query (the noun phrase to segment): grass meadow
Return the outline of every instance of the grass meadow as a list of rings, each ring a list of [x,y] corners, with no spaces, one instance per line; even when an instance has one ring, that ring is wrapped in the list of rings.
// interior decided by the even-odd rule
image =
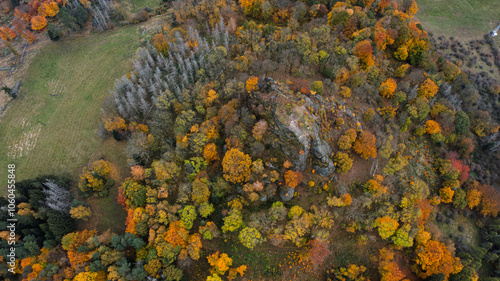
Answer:
[[[433,32],[437,35],[443,35],[448,37],[452,36],[464,39],[482,39],[483,35],[488,33],[500,23],[500,3],[496,0],[416,0],[419,8],[416,18],[422,22],[424,29]]]
[[[139,26],[135,25],[101,33],[94,33],[65,38],[58,42],[50,42],[40,48],[32,59],[22,83],[19,97],[10,104],[8,109],[0,119],[0,167],[5,167],[0,173],[0,182],[7,182],[7,164],[15,163],[16,167],[16,177],[18,181],[44,174],[66,175],[74,179],[75,185],[82,167],[102,157],[112,162],[116,169],[117,183],[128,174],[124,152],[125,142],[117,142],[111,138],[102,140],[97,135],[101,114],[100,110],[103,100],[114,86],[114,80],[131,69],[131,60],[140,42]],[[124,221],[124,212],[115,202],[117,192],[115,187],[107,198],[92,198],[88,200],[94,212],[103,216],[95,219],[95,224],[88,226],[100,229],[115,228],[115,221]],[[1,189],[0,195],[5,195],[6,189]]]

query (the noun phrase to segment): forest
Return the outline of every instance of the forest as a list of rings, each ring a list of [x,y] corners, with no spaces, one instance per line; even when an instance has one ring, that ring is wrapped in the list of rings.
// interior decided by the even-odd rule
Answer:
[[[111,0],[88,1],[1,1],[10,22],[0,28],[0,35],[9,53],[17,54],[19,42],[30,44],[46,33],[51,40],[63,42],[69,34],[80,34],[87,28],[97,33],[145,21],[156,15],[161,27],[141,41],[124,76],[110,78],[115,85],[101,102],[100,122],[94,137],[123,144],[126,177],[116,177],[119,162],[103,156],[80,167],[78,179],[52,173],[16,182],[17,221],[15,274],[8,272],[7,255],[10,250],[7,212],[0,212],[0,275],[2,280],[299,280],[406,281],[411,280],[500,281],[500,75],[500,55],[495,38],[485,36],[466,44],[432,34],[415,18],[419,8],[416,0],[185,0],[165,1],[157,9],[146,8],[130,13]],[[89,200],[111,197],[126,215],[122,231],[101,231],[84,227],[86,221],[99,218]],[[478,60],[467,55],[489,49],[480,59],[496,71],[473,70]],[[0,207],[9,205],[7,198],[0,198]]]

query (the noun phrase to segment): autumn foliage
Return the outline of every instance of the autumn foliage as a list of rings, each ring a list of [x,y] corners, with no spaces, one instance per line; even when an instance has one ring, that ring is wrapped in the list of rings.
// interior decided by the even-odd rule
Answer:
[[[210,143],[206,145],[203,151],[203,155],[206,162],[211,163],[220,159],[218,154],[216,145],[214,143]]]
[[[31,18],[31,26],[33,30],[40,30],[44,29],[47,25],[47,19],[43,16],[38,15]]]
[[[432,120],[428,120],[426,123],[426,130],[427,134],[433,134],[440,133],[441,131],[441,126],[437,122]]]
[[[343,152],[339,152],[335,157],[335,164],[338,169],[340,173],[344,174],[348,172],[351,168],[353,164],[353,160],[350,156],[349,158],[349,154]]]
[[[99,160],[92,163],[89,168],[84,168],[80,176],[80,180],[79,187],[81,191],[85,193],[94,192],[106,192],[105,188],[107,184],[112,182],[108,180],[111,169],[111,163],[107,161],[103,160]]]
[[[393,78],[389,78],[386,82],[382,83],[379,89],[381,95],[386,98],[392,98],[397,87],[396,79],[395,81]]]
[[[373,48],[370,41],[366,40],[363,40],[356,44],[355,48],[354,49],[354,53],[360,58],[361,62],[361,65],[365,68],[363,69],[368,69],[375,64],[372,54],[373,52]]]
[[[296,187],[302,182],[303,177],[302,172],[298,171],[296,171],[288,170],[285,174],[284,176],[285,180],[285,184],[289,187],[295,188]]]
[[[431,79],[427,78],[425,82],[420,85],[417,92],[419,97],[422,97],[428,99],[432,98],[437,93],[439,88]]]
[[[482,194],[477,188],[472,188],[474,189],[469,189],[466,194],[466,198],[467,202],[469,208],[472,209],[479,206],[481,202]]]
[[[481,214],[484,216],[489,216],[496,217],[500,211],[500,194],[493,186],[485,184],[479,184],[479,190],[482,194],[481,201]]]
[[[250,156],[242,152],[238,148],[233,148],[226,152],[222,162],[224,174],[224,178],[229,181],[233,183],[243,183],[247,181],[251,173],[250,169],[252,162]]]
[[[382,239],[386,239],[390,237],[395,232],[399,225],[399,223],[395,220],[388,216],[382,216],[384,217],[377,218],[373,226],[378,228],[379,235],[380,235]]]
[[[160,34],[156,34],[153,39],[153,45],[158,51],[164,55],[166,55],[169,49],[169,44],[164,34],[158,33]]]
[[[253,91],[258,89],[257,82],[258,84],[258,77],[254,76],[251,76],[246,82],[245,88],[247,91],[249,93]]]
[[[377,150],[375,145],[376,137],[371,133],[367,131],[362,131],[357,139],[354,143],[353,149],[362,157],[365,159],[372,158],[376,158],[377,156]]]
[[[16,36],[16,32],[9,27],[0,27],[0,35],[3,41],[8,41],[14,39]]]
[[[439,241],[429,240],[423,245],[418,246],[416,250],[417,255],[416,259],[416,263],[420,266],[421,269],[419,273],[419,276],[424,279],[430,276],[437,274],[444,274],[445,278],[449,278],[450,274],[455,274],[461,271],[463,267],[458,257],[453,257],[452,255],[445,245]]]
[[[39,9],[38,7],[38,12],[39,16],[46,17],[53,17],[59,12],[59,8],[57,3],[55,2],[43,2],[45,3],[41,3]]]
[[[381,275],[381,281],[398,281],[402,280],[405,276],[401,270],[398,265],[394,260],[394,252],[386,248],[380,249],[379,258],[379,266],[378,270]]]

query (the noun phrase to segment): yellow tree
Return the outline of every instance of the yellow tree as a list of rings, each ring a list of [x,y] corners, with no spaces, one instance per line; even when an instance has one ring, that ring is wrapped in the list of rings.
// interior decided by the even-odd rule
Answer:
[[[192,189],[191,198],[194,203],[195,206],[197,206],[208,201],[210,195],[210,191],[208,185],[201,180],[200,179],[196,179],[192,184]]]
[[[418,10],[418,6],[416,1],[414,0],[412,0],[411,6],[410,6],[406,12],[406,13],[410,18],[414,16],[416,14]]]
[[[353,164],[353,159],[349,157],[349,154],[347,153],[342,152],[338,152],[336,156],[335,157],[335,165],[338,169],[340,173],[344,174],[348,172],[351,168]]]
[[[451,203],[453,200],[454,190],[453,190],[448,186],[441,188],[439,192],[443,203]]]
[[[70,214],[72,218],[79,219],[86,221],[90,218],[91,214],[92,214],[90,208],[79,205],[81,206],[75,207],[71,207]]]
[[[393,78],[389,78],[384,83],[383,82],[379,88],[380,93],[383,97],[388,98],[392,98],[397,87],[396,79],[395,81]]]
[[[467,191],[466,199],[469,208],[472,209],[475,207],[479,206],[479,205],[481,201],[482,194],[478,189],[474,188]]]
[[[215,273],[223,275],[229,270],[230,266],[232,266],[232,259],[225,253],[219,254],[218,250],[217,252],[207,257],[209,264],[213,267],[212,270]]]
[[[398,228],[399,224],[397,221],[388,216],[384,216],[384,217],[377,218],[373,226],[378,228],[379,235],[380,235],[382,239],[386,239],[393,235],[397,228]]]

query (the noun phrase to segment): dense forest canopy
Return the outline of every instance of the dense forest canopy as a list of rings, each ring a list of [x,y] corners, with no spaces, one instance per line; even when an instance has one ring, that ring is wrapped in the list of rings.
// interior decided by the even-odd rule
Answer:
[[[57,184],[47,177],[21,183],[18,218],[27,226],[19,238],[23,251],[16,269],[22,280],[401,280],[500,280],[500,221],[496,218],[500,210],[499,82],[490,77],[462,71],[458,61],[437,51],[437,42],[414,17],[418,10],[416,1],[366,0],[326,1],[251,0],[173,1],[171,20],[137,50],[129,73],[117,79],[109,100],[102,107],[102,124],[108,137],[125,143],[130,175],[125,181],[116,183],[111,176],[112,163],[103,158],[84,167],[77,185],[81,196],[108,196],[109,189],[119,187],[118,201],[127,212],[126,233],[118,234],[87,229],[73,232],[73,224],[55,228],[61,218],[87,220],[92,214],[84,202],[68,199],[63,207],[49,201],[54,189],[72,185],[68,182]],[[251,255],[271,257],[269,263],[243,258]],[[44,24],[39,15],[31,17],[33,30]],[[104,29],[109,24],[94,19],[94,26]],[[102,11],[114,10],[103,1],[98,1]],[[37,10],[47,14],[55,1]],[[73,11],[82,5],[74,3]]]

